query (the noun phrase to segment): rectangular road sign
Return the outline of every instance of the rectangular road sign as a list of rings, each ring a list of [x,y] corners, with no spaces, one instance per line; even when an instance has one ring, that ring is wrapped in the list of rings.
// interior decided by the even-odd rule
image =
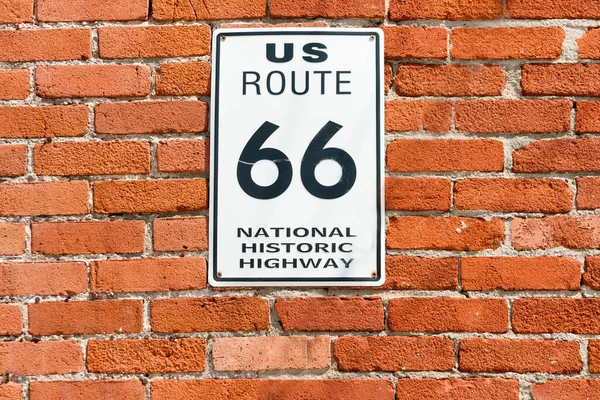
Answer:
[[[209,283],[214,286],[376,286],[384,283],[383,124],[383,32],[379,29],[326,29],[216,29],[213,38],[213,55],[211,126],[211,174]]]

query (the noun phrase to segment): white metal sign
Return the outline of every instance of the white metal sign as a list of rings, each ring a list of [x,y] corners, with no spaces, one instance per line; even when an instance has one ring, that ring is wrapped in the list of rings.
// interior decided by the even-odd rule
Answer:
[[[383,32],[378,29],[230,29],[216,30],[213,39],[212,111],[211,130],[210,284],[214,286],[378,286],[384,282],[384,229],[382,133],[383,127]]]

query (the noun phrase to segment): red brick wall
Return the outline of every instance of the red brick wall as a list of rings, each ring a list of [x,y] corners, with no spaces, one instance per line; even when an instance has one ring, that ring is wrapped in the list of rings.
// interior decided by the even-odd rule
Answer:
[[[91,399],[148,400],[520,400],[600,399],[600,323],[600,138],[600,21],[599,0],[167,0],[75,0],[0,0],[0,367],[2,400],[68,400]],[[206,283],[208,146],[211,29],[241,24],[256,26],[275,24],[314,26],[384,26],[386,38],[387,249],[385,286],[373,289],[295,289],[213,290]]]

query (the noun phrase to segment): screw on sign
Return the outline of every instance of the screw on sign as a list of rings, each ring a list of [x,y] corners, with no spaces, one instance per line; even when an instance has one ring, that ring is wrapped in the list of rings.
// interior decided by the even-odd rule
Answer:
[[[213,42],[211,161],[210,283],[214,286],[378,286],[384,282],[383,255],[383,162],[382,158],[383,102],[383,35],[380,29],[227,29],[215,31]]]

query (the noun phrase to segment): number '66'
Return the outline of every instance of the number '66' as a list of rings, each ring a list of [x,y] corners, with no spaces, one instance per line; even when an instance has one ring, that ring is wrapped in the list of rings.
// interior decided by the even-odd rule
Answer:
[[[338,148],[323,148],[343,126],[329,120],[312,140],[303,156],[300,170],[301,180],[307,191],[316,197],[323,199],[335,199],[341,197],[351,190],[356,180],[356,165],[351,156],[343,150]],[[293,174],[293,170],[290,160],[282,151],[272,148],[261,148],[264,142],[280,127],[266,120],[253,135],[244,148],[239,159],[237,167],[237,177],[240,187],[251,197],[264,200],[276,198],[285,192],[291,183]],[[278,169],[278,176],[275,182],[268,186],[261,186],[252,179],[251,172],[253,165],[262,159],[274,162]],[[331,186],[325,186],[318,182],[315,175],[316,166],[323,160],[332,160],[338,163],[342,169],[341,179],[335,184]]]

